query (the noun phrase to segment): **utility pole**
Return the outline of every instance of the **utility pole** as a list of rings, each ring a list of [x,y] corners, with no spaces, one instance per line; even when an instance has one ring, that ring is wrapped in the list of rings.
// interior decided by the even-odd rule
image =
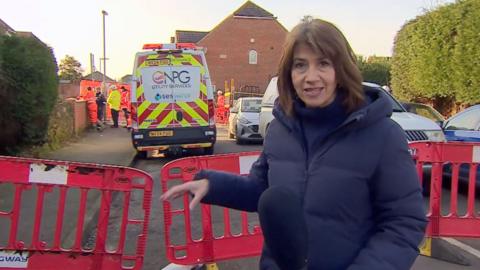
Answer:
[[[106,55],[106,51],[105,32],[105,16],[109,15],[108,14],[105,10],[102,10],[103,24],[103,77],[102,86],[105,94],[107,92],[106,89],[105,81],[106,79],[106,60],[107,60]]]
[[[94,54],[90,53],[90,72],[93,76],[93,72],[95,72],[95,63]]]

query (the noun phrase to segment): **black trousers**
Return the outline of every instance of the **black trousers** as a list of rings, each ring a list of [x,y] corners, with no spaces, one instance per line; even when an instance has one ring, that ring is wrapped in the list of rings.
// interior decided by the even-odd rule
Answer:
[[[130,112],[126,109],[128,108],[123,108],[122,110],[124,114],[124,116],[126,123],[127,128],[129,125],[128,126],[129,121],[128,120],[130,116]]]
[[[116,127],[120,126],[118,125],[119,111],[114,109],[111,109],[111,113],[113,122],[113,126]]]
[[[102,105],[98,105],[97,103],[97,118],[98,122],[103,122],[104,118],[104,113],[105,107]]]
[[[295,270],[306,269],[307,261],[308,239],[303,207],[301,198],[288,188],[280,186],[273,186],[264,191],[259,199],[258,210],[259,217],[266,247],[279,268],[282,270]]]

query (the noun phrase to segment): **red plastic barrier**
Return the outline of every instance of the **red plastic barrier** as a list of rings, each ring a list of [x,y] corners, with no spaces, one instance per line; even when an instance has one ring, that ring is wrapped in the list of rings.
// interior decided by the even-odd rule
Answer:
[[[431,167],[429,212],[428,217],[430,221],[425,235],[435,237],[469,237],[480,238],[480,216],[475,211],[475,191],[478,165],[480,161],[480,143],[451,142],[447,143],[437,143],[425,142],[423,143],[412,143],[409,145],[413,157],[416,161],[417,171],[423,183],[423,167]],[[459,169],[461,164],[468,167],[468,182],[467,207],[464,214],[459,214],[459,207],[458,200],[460,171]],[[442,210],[442,181],[448,181],[450,185],[450,200],[448,209],[444,206]],[[447,168],[451,168],[451,177],[443,175]]]
[[[183,203],[181,207],[176,207],[166,200],[163,204],[164,212],[166,253],[169,261],[176,264],[191,265],[222,260],[255,256],[260,255],[263,241],[259,225],[249,223],[247,213],[241,212],[240,233],[233,233],[230,218],[233,211],[223,207],[223,235],[216,235],[213,229],[212,218],[212,206],[201,204],[201,237],[194,239],[192,231],[192,214],[188,207],[189,200],[188,195],[184,195],[182,199]],[[191,181],[196,173],[202,169],[213,169],[242,174],[248,174],[251,164],[258,158],[259,152],[244,153],[186,158],[173,161],[165,165],[161,170],[162,189],[163,193],[174,183]],[[186,224],[182,230],[173,226],[173,220],[178,217]],[[177,237],[183,235],[182,244],[174,244],[172,237]],[[249,225],[253,227],[251,232],[249,229]]]
[[[447,143],[417,142],[409,145],[412,156],[416,163],[417,171],[422,182],[424,168],[431,168],[431,184],[430,207],[428,217],[430,221],[427,229],[426,236],[435,237],[443,236],[452,237],[480,237],[480,217],[475,211],[475,183],[478,165],[480,161],[480,143]],[[207,205],[201,205],[201,225],[202,236],[196,240],[192,236],[192,229],[199,229],[192,227],[194,216],[188,208],[189,199],[187,193],[182,197],[181,207],[175,207],[169,202],[164,202],[165,240],[167,256],[168,260],[174,263],[188,265],[213,262],[224,260],[260,255],[263,239],[259,226],[254,229],[253,233],[249,232],[246,214],[242,213],[242,224],[241,233],[233,236],[230,229],[230,210],[224,209],[223,221],[224,227],[224,234],[216,237],[212,224],[212,207]],[[260,154],[257,152],[210,156],[185,158],[171,162],[164,166],[161,173],[162,181],[162,191],[164,192],[174,184],[191,181],[196,173],[202,169],[211,169],[243,174],[247,174],[251,165]],[[465,215],[458,215],[458,189],[460,164],[469,165],[468,207]],[[451,180],[450,207],[448,213],[442,215],[442,175],[447,164],[453,167]],[[183,244],[174,244],[171,237],[177,237],[179,233],[184,235]],[[184,224],[183,228],[173,227],[173,219],[180,217]]]
[[[98,269],[106,270],[115,269],[141,269],[144,257],[149,219],[153,180],[149,175],[139,170],[123,167],[45,160],[7,157],[0,156],[0,238],[0,269],[67,269],[71,270]],[[131,197],[140,193],[143,195],[141,206],[131,202]],[[96,207],[92,207],[95,203],[99,204],[96,221],[93,217],[90,222],[87,215],[90,211],[97,212]],[[110,209],[121,209],[121,216],[116,215]],[[111,231],[112,224],[118,225],[118,231]],[[85,228],[93,226],[94,236]],[[74,229],[67,232],[68,225],[72,225]],[[112,207],[112,203],[123,201],[118,205]],[[66,247],[68,240],[72,242],[71,246]],[[133,234],[133,241],[127,241]]]

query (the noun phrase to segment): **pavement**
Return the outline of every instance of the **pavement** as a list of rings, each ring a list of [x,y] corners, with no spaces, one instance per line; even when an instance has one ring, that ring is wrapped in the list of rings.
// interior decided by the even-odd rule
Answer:
[[[78,140],[69,143],[60,149],[49,153],[41,158],[55,160],[101,164],[104,165],[131,166],[136,154],[131,142],[131,134],[127,129],[122,127],[116,128],[111,128],[108,124],[103,131],[91,130],[86,131]],[[92,208],[87,210],[85,215],[84,232],[95,233],[98,220],[98,211]],[[64,226],[65,233],[62,239],[62,244],[67,245],[73,242],[77,224],[65,222],[69,223]],[[98,192],[92,194],[88,199],[88,205],[94,205],[99,206],[101,198],[100,193]],[[112,204],[121,199],[118,193],[114,193],[112,199]],[[89,235],[84,238],[83,246],[91,245],[85,241],[90,241],[93,236]]]
[[[122,166],[130,166],[136,154],[131,142],[131,133],[125,128],[111,128],[107,125],[104,130],[100,132],[95,130],[87,131],[79,138],[67,144],[62,148],[44,155],[40,158],[45,159]],[[22,194],[20,207],[21,219],[16,229],[17,240],[21,240],[25,243],[31,243],[32,239],[32,230],[35,217],[37,201],[37,189],[25,189]],[[68,194],[68,205],[65,210],[65,216],[73,216],[64,220],[62,232],[62,247],[68,247],[72,244],[76,234],[77,221],[75,217],[80,199],[78,189],[71,189]],[[41,238],[51,244],[53,233],[50,232],[55,228],[56,212],[49,207],[44,207],[42,217],[42,227]],[[15,186],[9,183],[3,184],[0,181],[0,212],[12,210],[15,200]],[[98,210],[94,207],[87,207],[84,219],[84,230],[88,232],[93,231],[97,223],[98,217]],[[58,201],[59,194],[58,190],[52,190],[44,195],[44,206],[52,205],[53,209]],[[101,192],[91,192],[88,196],[88,206],[100,206]],[[9,240],[10,229],[4,230],[0,230],[0,246],[3,246]],[[10,224],[8,220],[0,219],[0,228],[6,228],[6,225]],[[114,201],[118,197],[116,192],[113,196]]]
[[[88,131],[77,141],[70,143],[58,150],[49,153],[42,158],[58,160],[93,163],[125,166],[129,166],[134,158],[136,152],[132,145],[130,132],[125,128],[111,128],[108,126],[101,132],[94,130]]]

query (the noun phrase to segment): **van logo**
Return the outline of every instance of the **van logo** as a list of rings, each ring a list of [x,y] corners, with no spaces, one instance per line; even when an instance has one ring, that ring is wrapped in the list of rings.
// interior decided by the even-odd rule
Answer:
[[[158,84],[164,84],[166,81],[166,77],[164,73],[165,72],[158,71],[154,73],[152,77],[153,81]]]
[[[153,81],[157,84],[166,84],[167,80],[171,84],[186,84],[190,83],[191,78],[189,73],[187,70],[175,71],[175,70],[168,73],[167,72],[157,71],[153,74]]]
[[[169,66],[154,68],[141,68],[145,99],[153,103],[168,102],[192,102],[200,97],[201,88],[206,86],[201,79],[201,67],[185,65],[187,66]]]

